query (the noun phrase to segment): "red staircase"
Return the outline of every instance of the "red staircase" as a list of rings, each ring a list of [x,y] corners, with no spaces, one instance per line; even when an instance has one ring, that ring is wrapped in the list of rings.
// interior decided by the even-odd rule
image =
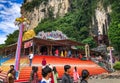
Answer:
[[[0,80],[4,82],[7,82],[7,72],[1,72],[0,75]]]
[[[10,67],[10,65],[14,65],[15,61],[15,58],[12,58],[3,63],[2,64],[0,67],[0,68],[2,71],[0,74],[0,80],[3,81],[4,81],[4,83],[6,82],[7,78],[7,72],[9,71]],[[24,64],[28,64],[27,57],[21,57],[20,64],[22,65],[19,67],[23,68],[22,67],[27,65]]]
[[[39,78],[40,79],[42,78],[41,73],[41,67],[42,69],[41,65],[42,59],[45,58],[47,62],[47,64],[52,64],[50,65],[56,66],[58,73],[59,77],[63,77],[62,76],[64,72],[64,65],[68,64],[71,65],[72,69],[71,67],[71,77],[73,73],[73,68],[76,66],[78,70],[79,74],[80,75],[81,75],[81,71],[84,69],[86,69],[91,73],[89,74],[94,75],[103,73],[107,72],[107,71],[93,62],[91,61],[83,61],[78,59],[72,58],[54,57],[56,56],[35,56],[33,60],[33,64],[31,65],[38,66],[39,68],[38,72]],[[20,72],[19,79],[24,79],[29,80],[30,78],[31,67],[23,67]]]
[[[30,75],[32,68],[30,67],[25,67],[21,70],[20,74],[19,79],[24,79],[29,80],[30,79]],[[41,79],[42,75],[41,77],[41,67],[39,67],[38,72],[39,79]]]

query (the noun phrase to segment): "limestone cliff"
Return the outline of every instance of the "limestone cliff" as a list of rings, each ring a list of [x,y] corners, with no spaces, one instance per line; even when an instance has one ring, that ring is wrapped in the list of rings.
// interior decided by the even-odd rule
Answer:
[[[26,17],[30,20],[30,24],[29,29],[32,29],[36,27],[41,21],[43,19],[50,17],[56,18],[60,16],[64,16],[67,12],[68,14],[72,2],[74,1],[70,0],[25,0],[22,7],[21,6],[21,11],[22,15]],[[95,11],[92,17],[92,22],[89,23],[92,23],[91,30],[94,35],[98,35],[99,33],[103,35],[106,35],[107,33],[108,27],[109,29],[110,17],[111,7],[109,6],[107,6],[107,8],[104,7],[102,2],[100,1],[95,4],[97,4],[97,8],[96,6]],[[38,5],[37,2],[36,3],[34,1],[37,1],[40,3]],[[30,5],[30,3],[35,3],[35,4]],[[32,5],[35,5],[35,7],[32,7]],[[28,6],[28,8],[25,8],[25,6]]]
[[[21,12],[23,16],[24,16],[30,20],[30,24],[29,29],[32,29],[36,27],[37,26],[40,21],[41,23],[41,20],[45,18],[52,17],[52,15],[54,19],[55,18],[59,16],[64,16],[68,11],[70,7],[70,3],[69,0],[37,0],[42,2],[39,4],[39,6],[33,8],[33,10],[31,9],[33,11],[28,11],[28,9],[24,9],[26,8],[23,6],[27,6],[32,3],[34,2],[31,2],[35,0],[25,0],[21,8]]]
[[[110,22],[110,14],[112,10],[111,11],[111,6],[110,5],[106,7],[108,8],[104,8],[102,3],[100,1],[97,5],[97,8],[95,9],[95,13],[92,19],[92,29],[94,34],[96,35],[100,34],[105,35],[107,35],[108,30]]]

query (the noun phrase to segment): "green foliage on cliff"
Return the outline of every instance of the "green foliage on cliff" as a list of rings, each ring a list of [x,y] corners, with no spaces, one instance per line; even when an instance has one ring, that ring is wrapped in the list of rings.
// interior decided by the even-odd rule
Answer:
[[[111,22],[109,30],[109,33],[108,34],[112,44],[114,47],[118,52],[120,55],[120,1],[119,0],[115,0],[114,2],[113,0],[112,9],[111,18]]]
[[[92,4],[91,0],[70,0],[72,1],[71,4],[71,9],[64,17],[60,17],[56,19],[46,19],[42,20],[42,22],[38,24],[39,25],[35,28],[35,32],[37,33],[41,31],[45,31],[60,30],[64,33],[69,37],[74,40],[76,40],[80,42],[84,41],[83,40],[88,38],[89,36],[89,26],[91,23],[92,9],[91,11],[92,7],[91,7],[93,3]],[[89,43],[88,41],[87,43]]]
[[[40,6],[41,3],[47,4],[48,0],[32,0],[31,2],[27,2],[26,4],[26,0],[25,1],[24,0],[25,4],[24,3],[22,7],[26,10],[24,11],[33,11],[34,8]]]
[[[93,37],[89,37],[85,39],[82,41],[82,43],[89,44],[90,47],[93,48],[97,46],[93,39]]]

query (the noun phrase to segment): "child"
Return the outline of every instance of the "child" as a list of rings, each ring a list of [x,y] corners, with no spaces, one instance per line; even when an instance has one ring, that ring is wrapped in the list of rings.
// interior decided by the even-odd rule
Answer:
[[[74,67],[73,76],[74,83],[78,83],[79,79],[79,75],[77,71],[77,67]]]

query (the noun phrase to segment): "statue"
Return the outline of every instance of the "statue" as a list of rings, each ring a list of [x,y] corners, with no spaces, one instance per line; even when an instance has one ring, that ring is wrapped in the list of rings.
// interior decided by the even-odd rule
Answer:
[[[23,41],[30,39],[34,37],[35,37],[36,34],[35,34],[34,30],[28,30],[28,31],[24,33],[23,37]]]
[[[86,59],[88,57],[90,57],[90,52],[89,45],[87,43],[85,46],[85,55]]]

